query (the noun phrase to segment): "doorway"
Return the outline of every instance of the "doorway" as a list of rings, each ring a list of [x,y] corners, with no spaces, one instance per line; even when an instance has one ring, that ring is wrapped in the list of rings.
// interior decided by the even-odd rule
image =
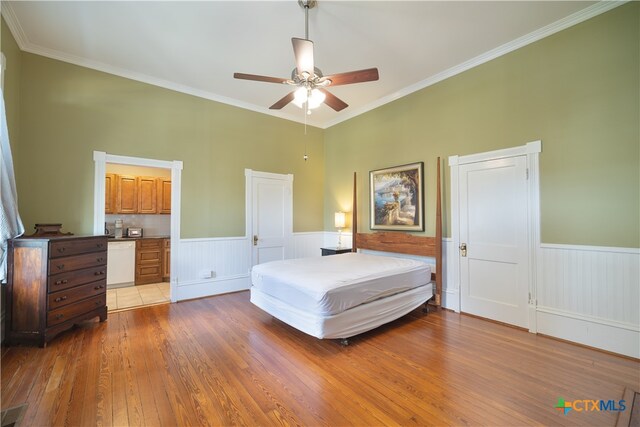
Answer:
[[[168,302],[175,302],[175,271],[179,254],[180,189],[182,161],[165,161],[113,155],[102,152],[94,152],[95,171],[94,178],[94,234],[108,234],[114,237],[109,239],[107,304],[110,311]],[[111,261],[124,261],[116,267]]]
[[[251,256],[252,266],[266,262],[291,258],[293,251],[292,237],[293,233],[293,175],[284,175],[246,170],[247,188],[247,201],[252,208],[246,210],[250,217],[247,221],[249,234],[252,246]]]
[[[539,246],[539,223],[538,154],[541,149],[540,141],[525,146],[485,153],[450,158],[452,181],[452,233],[457,256],[453,256],[454,272],[457,276],[459,285],[459,311],[525,328],[535,332],[535,303],[536,253]]]

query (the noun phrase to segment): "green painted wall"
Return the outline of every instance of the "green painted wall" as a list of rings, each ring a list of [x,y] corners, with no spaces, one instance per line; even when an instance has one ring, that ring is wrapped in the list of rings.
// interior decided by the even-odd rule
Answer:
[[[16,168],[20,212],[28,230],[37,222],[63,222],[65,230],[77,233],[91,233],[93,228],[93,150],[114,154],[184,162],[182,192],[182,210],[181,233],[183,238],[240,236],[245,234],[245,168],[269,172],[294,174],[294,231],[315,231],[323,228],[323,131],[309,126],[305,137],[303,125],[234,107],[31,54],[22,53],[22,66],[20,159]],[[306,137],[310,161],[302,161]]]
[[[542,140],[543,148],[540,158],[541,188],[541,228],[542,242],[627,247],[640,247],[640,4],[635,1],[451,78],[325,130],[325,230],[333,230],[333,213],[337,210],[351,210],[352,172],[359,173],[359,231],[368,231],[368,171],[375,169],[424,160],[426,169],[427,235],[434,235],[436,157],[441,156],[445,165],[449,155],[463,155],[522,145],[533,140]],[[449,166],[443,170],[446,205],[444,211],[445,235],[450,236]]]
[[[368,170],[423,160],[426,168],[427,234],[433,235],[435,156],[461,155],[521,145],[540,138],[544,143],[541,158],[542,242],[630,247],[640,247],[640,65],[640,4],[633,2],[480,66],[326,130],[309,128],[306,138],[301,125],[19,51],[3,20],[2,25],[2,50],[8,58],[5,97],[15,159],[21,213],[28,229],[36,222],[63,222],[67,230],[85,234],[92,231],[93,150],[125,155],[184,161],[182,237],[236,236],[244,234],[244,168],[294,175],[294,231],[333,230],[333,211],[351,209],[352,171],[359,172],[360,216],[361,231],[368,229]],[[445,235],[449,235],[449,168],[443,170],[445,197]],[[305,137],[311,159],[306,163],[302,161]]]

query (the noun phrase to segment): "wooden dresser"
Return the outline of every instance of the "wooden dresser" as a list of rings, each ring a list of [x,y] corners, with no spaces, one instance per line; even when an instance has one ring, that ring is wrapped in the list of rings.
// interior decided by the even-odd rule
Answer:
[[[26,343],[36,344],[43,347],[57,334],[70,328],[76,323],[97,317],[102,321],[107,320],[106,291],[107,249],[107,236],[65,236],[44,238],[21,238],[10,240],[8,248],[8,271],[6,336],[8,345]]]

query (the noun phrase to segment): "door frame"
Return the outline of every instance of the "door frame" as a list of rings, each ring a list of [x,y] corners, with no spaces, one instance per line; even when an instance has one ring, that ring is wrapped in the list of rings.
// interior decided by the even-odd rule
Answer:
[[[245,169],[245,222],[245,237],[248,241],[249,247],[248,257],[250,266],[253,267],[253,249],[252,236],[254,235],[253,224],[253,178],[262,178],[278,180],[286,182],[290,190],[291,200],[290,204],[291,208],[290,216],[291,220],[290,224],[286,224],[286,240],[289,244],[285,248],[285,258],[290,258],[292,254],[293,224],[293,182],[294,178],[293,174],[280,174],[265,172],[255,171],[251,169]]]
[[[460,313],[461,302],[460,281],[460,262],[458,249],[460,245],[459,192],[459,165],[520,156],[526,156],[527,178],[527,249],[529,265],[528,270],[528,326],[530,332],[536,333],[537,278],[541,277],[540,250],[540,207],[539,174],[539,155],[542,150],[542,141],[536,140],[521,146],[510,148],[462,156],[455,155],[448,158],[451,176],[451,221],[453,246],[451,248],[452,267],[451,282],[456,288],[446,291],[451,297],[451,303],[447,306]]]
[[[170,270],[170,302],[176,302],[177,289],[176,288],[178,279],[176,275],[178,262],[180,255],[180,248],[179,241],[180,237],[181,197],[181,174],[183,167],[183,161],[168,161],[110,154],[99,151],[93,151],[94,165],[94,234],[99,235],[104,234],[105,212],[105,184],[106,164],[111,163],[138,166],[170,169],[172,182],[171,201],[170,236],[171,263]]]

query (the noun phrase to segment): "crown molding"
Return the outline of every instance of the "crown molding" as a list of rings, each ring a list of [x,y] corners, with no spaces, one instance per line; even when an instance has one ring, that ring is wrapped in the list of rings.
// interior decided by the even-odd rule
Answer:
[[[10,3],[4,1],[0,1],[0,14],[5,20],[19,48],[23,50],[29,43],[25,33],[20,24]]]
[[[25,52],[35,54],[49,58],[118,76],[132,80],[190,95],[228,105],[268,115],[302,124],[305,124],[298,116],[284,112],[271,110],[264,107],[230,98],[189,86],[166,80],[103,63],[45,48],[31,44],[29,44],[21,49]],[[319,123],[315,123],[313,120],[308,118],[306,123],[308,126],[321,127]]]
[[[566,29],[627,3],[630,0],[604,0],[564,18],[482,54],[417,83],[402,89],[357,109],[352,110],[324,124],[323,130],[403,97],[449,78],[480,65]]]
[[[308,116],[301,120],[299,116],[280,111],[276,111],[260,106],[151,76],[68,54],[36,45],[29,41],[20,24],[10,3],[2,1],[0,11],[19,47],[23,51],[39,55],[156,86],[271,116],[319,128],[326,129],[437,83],[523,47],[620,6],[631,0],[604,0],[539,29],[444,71],[363,106],[349,111],[327,122],[319,123]]]

